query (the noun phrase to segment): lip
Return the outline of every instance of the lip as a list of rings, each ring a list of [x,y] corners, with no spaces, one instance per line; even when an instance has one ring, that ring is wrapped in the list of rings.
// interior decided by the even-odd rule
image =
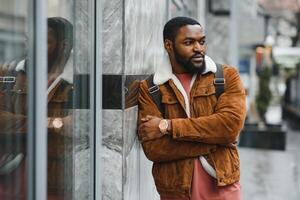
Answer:
[[[203,62],[204,58],[202,57],[193,57],[192,60],[198,62]]]

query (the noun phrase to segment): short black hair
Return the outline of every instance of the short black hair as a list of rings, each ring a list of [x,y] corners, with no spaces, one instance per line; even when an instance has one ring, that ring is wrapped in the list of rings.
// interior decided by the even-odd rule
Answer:
[[[67,19],[60,17],[50,17],[52,18],[48,18],[47,23],[48,21],[48,28],[52,28],[55,33],[55,34],[57,41],[62,42],[60,41],[66,40],[72,48],[73,44],[73,26]]]
[[[201,26],[201,24],[197,21],[195,19],[188,17],[184,17],[181,16],[170,19],[165,25],[163,31],[163,37],[164,41],[167,39],[174,41],[178,31],[182,26],[189,25],[196,25],[196,24]]]

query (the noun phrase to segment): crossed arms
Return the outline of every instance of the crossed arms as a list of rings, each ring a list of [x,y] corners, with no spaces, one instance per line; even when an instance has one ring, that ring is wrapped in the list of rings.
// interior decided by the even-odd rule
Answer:
[[[176,118],[170,120],[172,127],[170,131],[170,135],[164,135],[160,133],[158,126],[159,121],[163,118],[147,91],[147,84],[145,81],[141,83],[140,87],[139,106],[139,117],[138,122],[139,126],[138,130],[140,139],[145,153],[148,159],[157,162],[176,160],[194,157],[207,154],[216,150],[217,146],[230,145],[236,141],[245,119],[245,91],[238,74],[236,70],[232,68],[227,68],[227,71],[224,70],[226,79],[225,92],[221,95],[215,108],[215,112],[211,115],[194,118]]]

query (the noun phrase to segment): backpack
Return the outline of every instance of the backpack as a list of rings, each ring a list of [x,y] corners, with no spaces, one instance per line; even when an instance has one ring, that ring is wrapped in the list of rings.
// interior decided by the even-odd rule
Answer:
[[[164,108],[162,103],[161,102],[162,96],[158,85],[154,84],[153,80],[154,74],[152,74],[146,79],[148,86],[148,91],[150,94],[152,99],[156,105],[159,110],[162,114],[164,117]],[[219,97],[224,91],[225,80],[223,74],[223,68],[221,64],[217,64],[217,71],[215,74],[214,84],[216,92],[215,95],[218,100]]]

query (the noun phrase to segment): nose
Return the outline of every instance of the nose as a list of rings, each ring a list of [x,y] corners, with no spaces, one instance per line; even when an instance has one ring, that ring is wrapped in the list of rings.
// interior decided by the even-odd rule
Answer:
[[[203,54],[205,51],[205,44],[201,44],[200,42],[195,42],[194,46],[194,50],[195,52],[199,52]]]

